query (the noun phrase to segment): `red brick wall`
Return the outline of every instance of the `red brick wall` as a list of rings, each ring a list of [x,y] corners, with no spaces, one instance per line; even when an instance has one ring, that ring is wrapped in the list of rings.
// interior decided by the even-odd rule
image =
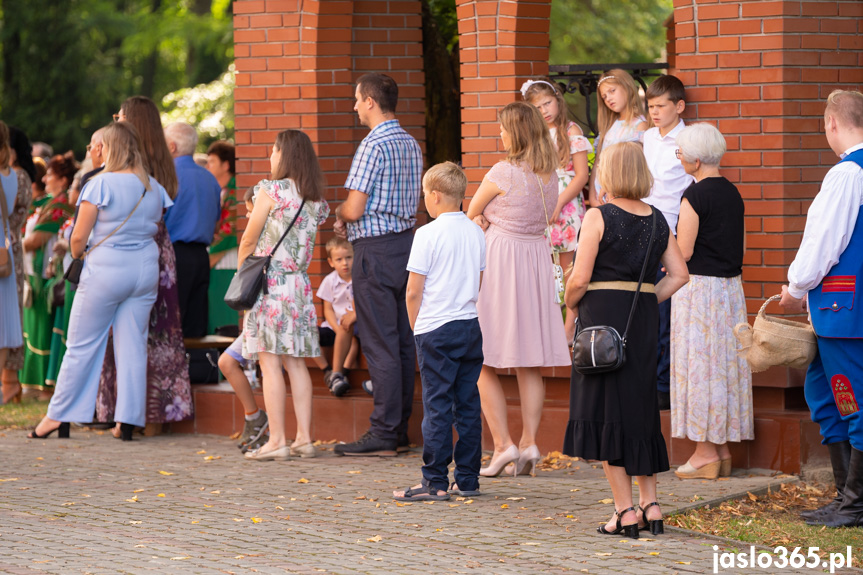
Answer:
[[[353,110],[355,81],[363,73],[377,71],[388,73],[399,83],[400,96],[397,114],[402,125],[424,145],[424,87],[420,0],[347,1],[343,0],[235,0],[233,4],[235,53],[237,72],[235,102],[238,187],[243,190],[268,175],[270,149],[279,131],[286,129],[302,129],[314,143],[328,183],[327,199],[332,211],[347,195],[343,188],[356,147],[369,130],[360,125]],[[309,271],[314,287],[329,270],[322,245],[333,235],[331,218],[319,233],[315,260]]]
[[[550,0],[456,0],[460,46],[462,126],[462,161],[470,183],[467,195],[471,196],[487,171],[503,157],[503,149],[499,139],[499,125],[496,113],[508,103],[521,99],[519,89],[524,80],[532,76],[548,74]]]
[[[863,3],[858,0],[804,2],[751,0],[730,1],[674,0],[674,31],[668,53],[674,53],[672,70],[687,86],[686,119],[714,123],[726,137],[729,150],[723,161],[723,174],[736,184],[746,201],[747,250],[743,275],[749,313],[755,314],[765,298],[779,292],[802,237],[806,213],[826,171],[837,161],[823,134],[823,114],[825,98],[834,88],[860,89],[863,81]]]

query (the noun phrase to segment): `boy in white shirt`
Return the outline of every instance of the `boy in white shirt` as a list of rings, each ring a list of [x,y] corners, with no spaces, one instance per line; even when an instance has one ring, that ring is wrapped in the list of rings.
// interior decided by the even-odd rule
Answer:
[[[655,80],[646,91],[648,110],[655,126],[645,131],[643,144],[645,158],[654,180],[650,195],[644,200],[658,209],[666,219],[670,229],[675,235],[682,194],[695,180],[685,172],[677,154],[676,137],[685,126],[679,115],[685,110],[685,89],[681,81],[673,75],[664,75]],[[657,381],[660,409],[670,409],[670,319],[671,299],[659,304],[660,326],[658,345]],[[659,267],[656,273],[656,284],[665,274]]]
[[[396,500],[448,500],[450,491],[462,495],[478,496],[482,429],[480,399],[477,384],[483,361],[481,333],[476,309],[481,273],[485,266],[485,239],[482,230],[460,210],[468,181],[462,170],[451,161],[429,168],[422,181],[427,211],[434,221],[418,229],[415,235],[407,268],[410,273],[407,285],[406,302],[409,320],[414,333],[423,389],[423,477],[421,485],[392,493]],[[455,458],[454,484],[448,482],[448,465]],[[458,441],[453,449],[453,423],[458,433]]]
[[[348,391],[350,385],[347,379],[347,366],[353,366],[356,361],[358,353],[358,341],[356,335],[356,313],[353,306],[353,297],[351,273],[353,258],[353,247],[346,239],[336,236],[329,240],[326,245],[328,263],[334,270],[323,279],[316,294],[323,302],[324,321],[320,326],[321,346],[333,345],[332,370],[325,373],[325,380],[332,394],[339,397]]]

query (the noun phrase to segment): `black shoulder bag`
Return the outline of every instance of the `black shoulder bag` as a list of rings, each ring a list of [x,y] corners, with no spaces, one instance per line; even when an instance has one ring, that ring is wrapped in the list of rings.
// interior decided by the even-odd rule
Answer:
[[[596,326],[579,329],[580,325],[578,318],[576,320],[576,334],[574,340],[572,352],[572,361],[575,370],[582,374],[587,375],[609,372],[619,369],[625,361],[625,354],[628,331],[635,312],[648,261],[650,257],[656,229],[656,210],[652,207],[652,229],[646,255],[623,336],[612,326]]]
[[[224,298],[225,303],[233,309],[239,311],[252,309],[261,293],[268,294],[267,273],[273,256],[294,225],[304,207],[305,200],[303,200],[294,218],[277,243],[270,254],[266,256],[250,256],[245,259],[241,267],[232,279]]]

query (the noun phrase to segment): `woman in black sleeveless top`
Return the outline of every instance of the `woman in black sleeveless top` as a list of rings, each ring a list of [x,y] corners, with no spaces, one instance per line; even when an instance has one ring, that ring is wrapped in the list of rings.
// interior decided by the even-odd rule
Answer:
[[[587,213],[582,226],[574,268],[566,287],[566,305],[577,310],[580,326],[611,325],[623,335],[645,258],[650,271],[664,265],[669,274],[654,286],[649,278],[642,286],[627,340],[626,361],[620,369],[602,374],[584,375],[572,370],[570,420],[565,439],[564,454],[601,461],[612,490],[616,512],[607,525],[599,528],[601,534],[623,533],[637,539],[639,528],[662,533],[661,511],[656,503],[656,474],[669,469],[666,446],[661,432],[655,375],[657,357],[658,303],[667,299],[688,281],[687,267],[663,216],[640,199],[647,197],[652,185],[652,179],[640,146],[634,143],[619,143],[605,150],[601,159],[600,174],[602,187],[609,192],[610,202]],[[640,515],[636,514],[632,493],[632,476],[638,478]],[[649,255],[647,249],[655,220],[655,236]]]

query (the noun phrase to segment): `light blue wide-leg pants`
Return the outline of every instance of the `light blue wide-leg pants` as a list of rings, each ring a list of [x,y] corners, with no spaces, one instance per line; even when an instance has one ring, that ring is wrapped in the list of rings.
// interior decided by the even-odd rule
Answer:
[[[93,417],[109,330],[113,326],[114,350],[117,369],[117,402],[115,413],[115,421],[141,426],[146,424],[147,341],[151,308],[156,300],[159,279],[158,248],[154,241],[139,249],[118,249],[102,245],[87,256],[72,307],[67,337],[67,348],[57,380],[56,389],[48,409],[47,417],[61,422],[91,421]]]

